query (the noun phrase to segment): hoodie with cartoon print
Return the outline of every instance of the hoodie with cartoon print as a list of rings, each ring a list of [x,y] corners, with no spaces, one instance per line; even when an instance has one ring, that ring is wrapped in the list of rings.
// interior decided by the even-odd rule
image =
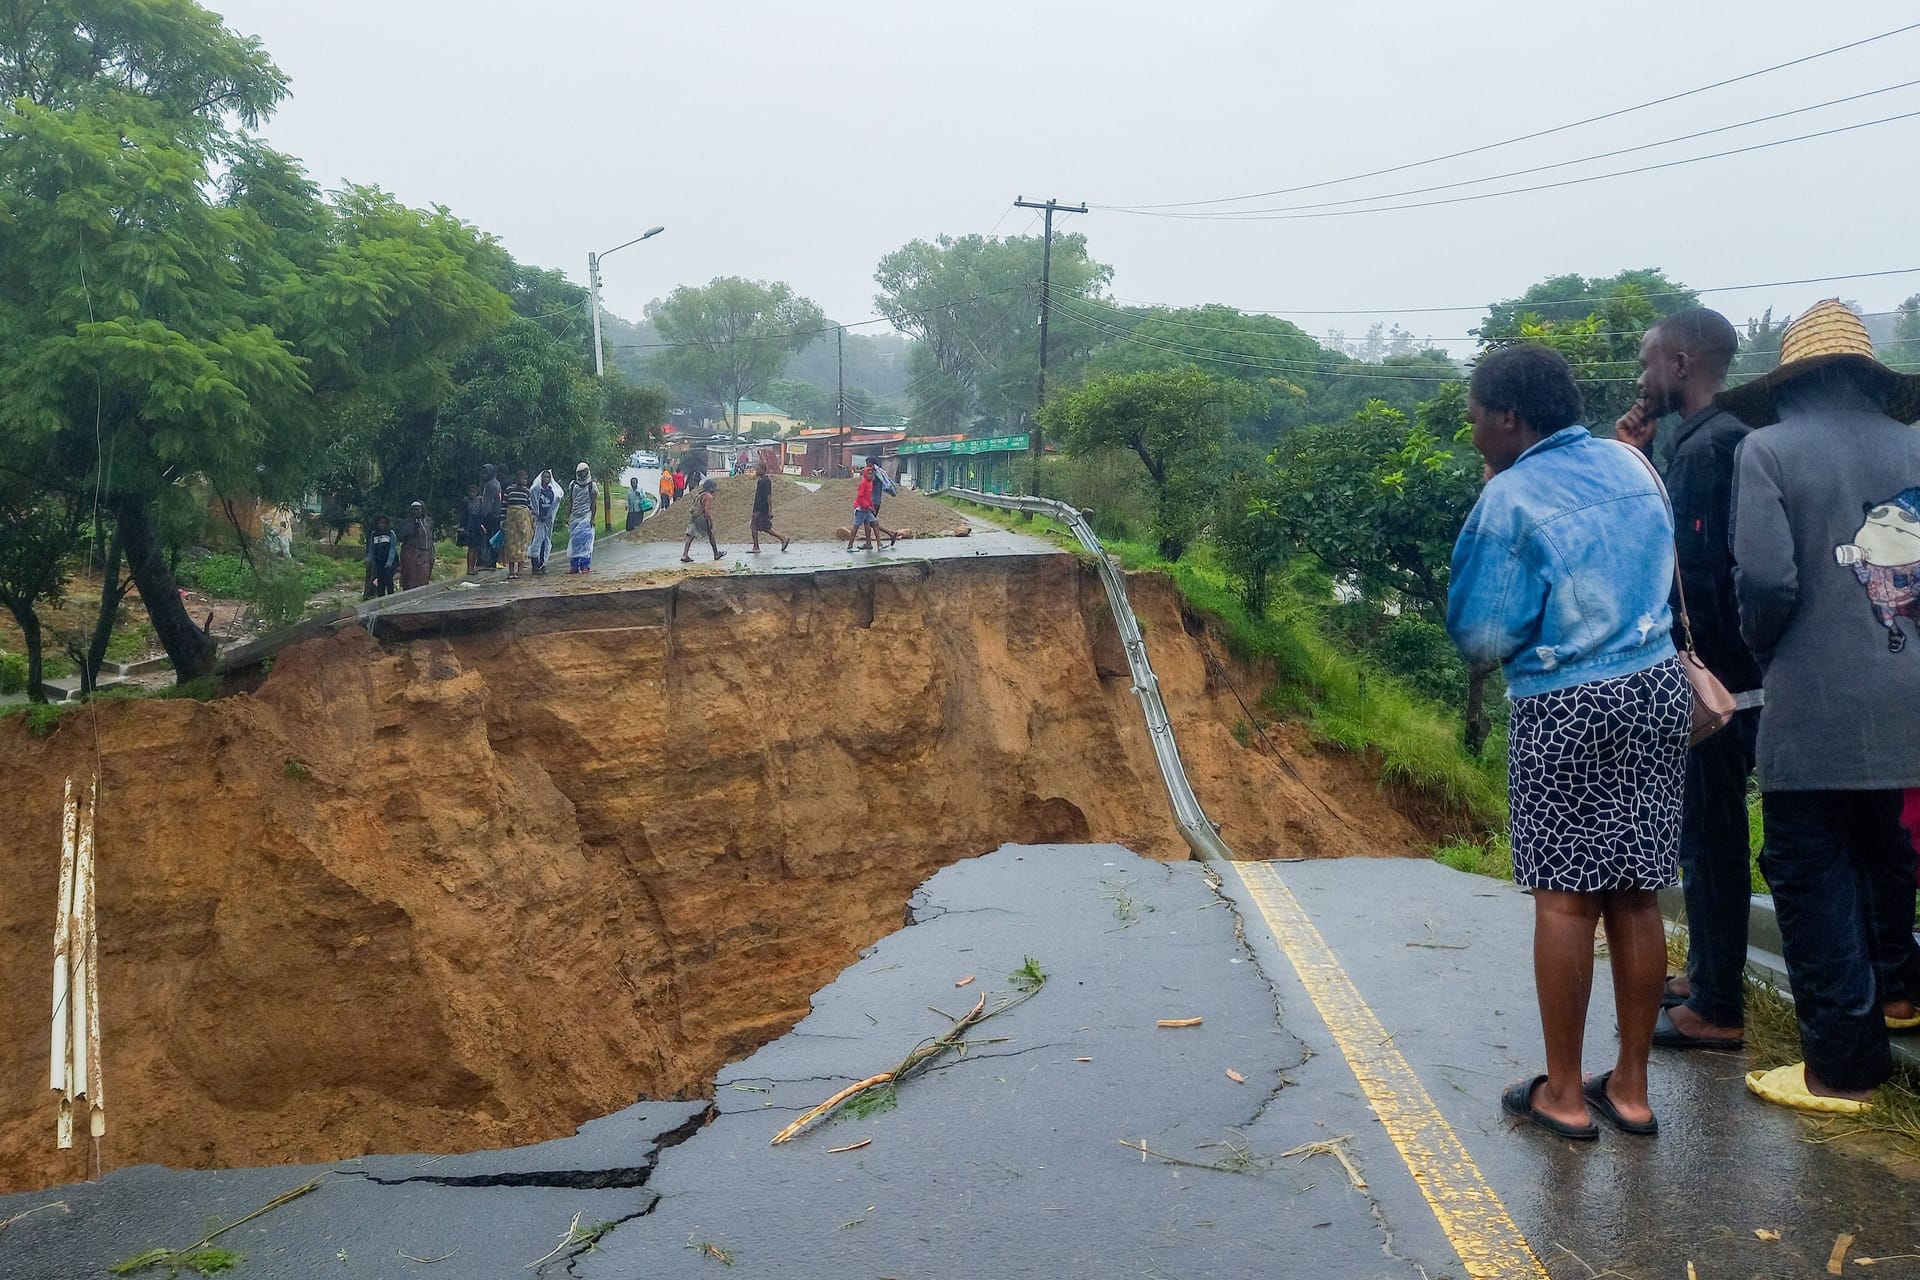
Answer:
[[[1781,420],[1753,432],[1739,447],[1735,479],[1733,549],[1742,635],[1763,666],[1765,694],[1758,753],[1762,788],[1768,791],[1897,789],[1920,786],[1920,525],[1920,430],[1886,417],[1870,390],[1843,366],[1798,378],[1775,393]]]

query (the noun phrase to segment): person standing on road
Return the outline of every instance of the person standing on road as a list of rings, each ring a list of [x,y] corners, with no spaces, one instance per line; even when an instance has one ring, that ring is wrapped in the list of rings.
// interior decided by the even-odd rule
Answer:
[[[1757,748],[1765,839],[1760,862],[1773,894],[1805,1061],[1747,1075],[1749,1089],[1769,1102],[1811,1111],[1858,1112],[1892,1071],[1887,1022],[1914,1015],[1910,977],[1916,852],[1900,821],[1904,789],[1920,785],[1920,651],[1909,632],[1920,635],[1920,434],[1907,424],[1920,417],[1920,376],[1897,374],[1877,361],[1864,322],[1837,299],[1813,306],[1787,328],[1775,371],[1717,397],[1717,404],[1756,429],[1738,448],[1733,505],[1733,555],[1742,634],[1763,668],[1765,692]]]
[[[1658,417],[1681,414],[1667,449],[1665,474],[1676,530],[1679,577],[1697,655],[1728,691],[1736,694],[1761,688],[1760,668],[1740,637],[1730,533],[1735,452],[1751,429],[1712,402],[1724,385],[1739,339],[1731,323],[1714,311],[1694,307],[1666,317],[1648,331],[1640,348],[1640,398],[1616,424],[1616,437],[1652,455]],[[1721,731],[1688,749],[1679,856],[1686,907],[1688,946],[1686,974],[1666,982],[1652,1043],[1665,1048],[1739,1049],[1744,1043],[1744,978],[1751,897],[1747,788],[1754,769],[1759,710],[1740,710]]]
[[[531,507],[532,499],[526,472],[522,470],[516,474],[514,482],[504,490],[504,555],[509,579],[518,578],[528,559],[533,535],[534,520]]]
[[[482,515],[485,532],[480,552],[479,569],[498,569],[500,563],[499,550],[495,544],[494,536],[502,531],[504,515],[503,490],[496,466],[487,463],[483,468],[484,481],[481,487]]]
[[[690,551],[695,537],[706,536],[713,551],[713,558],[717,561],[723,557],[718,547],[714,527],[714,508],[718,481],[707,479],[702,482],[696,497],[696,508],[688,524],[681,562],[692,562]]]
[[[1593,1112],[1626,1133],[1653,1134],[1658,1127],[1647,1097],[1647,1065],[1666,961],[1665,933],[1655,894],[1675,880],[1685,754],[1690,730],[1691,690],[1671,638],[1675,535],[1658,479],[1626,446],[1596,439],[1578,424],[1582,398],[1565,358],[1541,345],[1519,344],[1482,357],[1468,383],[1472,438],[1491,475],[1453,550],[1447,628],[1468,663],[1501,663],[1512,698],[1508,791],[1515,881],[1533,890],[1535,980],[1546,1049],[1546,1073],[1507,1088],[1502,1108],[1566,1138],[1594,1139]],[[1585,1083],[1582,1062],[1597,921],[1605,917],[1620,1043],[1613,1069]]]
[[[363,599],[384,597],[394,593],[394,574],[399,561],[398,542],[387,516],[376,517],[373,528],[368,532],[366,558],[369,579]]]
[[[660,511],[664,512],[671,506],[674,498],[674,488],[672,474],[670,469],[663,468],[660,477],[658,486]]]
[[[684,498],[688,483],[687,473],[684,462],[675,468],[672,474],[674,501]]]
[[[431,581],[435,558],[435,528],[421,501],[413,501],[410,506],[409,515],[399,532],[401,540],[399,573],[402,590],[409,590],[426,585]]]
[[[484,567],[481,560],[482,546],[486,539],[484,513],[485,505],[479,484],[468,485],[464,508],[464,516],[460,529],[460,535],[464,541],[466,552],[466,573],[471,574]]]
[[[570,528],[569,551],[569,574],[582,574],[590,572],[595,539],[595,509],[596,487],[593,481],[589,464],[583,461],[577,465],[574,480],[569,488],[569,514]]]
[[[550,469],[543,469],[530,492],[533,534],[528,551],[532,574],[544,575],[551,550],[553,530],[561,497],[560,489]]]
[[[626,496],[627,511],[625,529],[629,532],[639,527],[652,504],[652,500],[641,490],[639,476],[630,478],[629,489]]]
[[[759,539],[763,532],[779,540],[783,552],[788,551],[791,540],[775,530],[772,521],[772,482],[767,465],[762,461],[755,466],[757,476],[753,503],[751,529],[752,543],[750,551],[757,554],[761,551]]]

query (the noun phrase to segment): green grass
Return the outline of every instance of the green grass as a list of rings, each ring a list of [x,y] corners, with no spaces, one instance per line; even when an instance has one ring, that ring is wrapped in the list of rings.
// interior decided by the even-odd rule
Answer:
[[[1171,579],[1186,606],[1214,624],[1232,655],[1247,663],[1271,663],[1277,680],[1264,699],[1277,718],[1303,722],[1317,741],[1373,757],[1383,781],[1432,800],[1454,817],[1471,840],[1504,830],[1507,822],[1505,739],[1498,731],[1478,759],[1466,753],[1460,715],[1415,693],[1330,633],[1321,577],[1305,570],[1275,574],[1265,616],[1251,614],[1203,542],[1176,562],[1167,562],[1150,543],[1103,539],[1106,551],[1128,571],[1159,572]],[[1030,524],[1013,525],[1011,513],[943,496],[955,508],[1079,548],[1069,529],[1050,518],[1036,515]],[[1499,854],[1491,854],[1487,863],[1497,866]]]

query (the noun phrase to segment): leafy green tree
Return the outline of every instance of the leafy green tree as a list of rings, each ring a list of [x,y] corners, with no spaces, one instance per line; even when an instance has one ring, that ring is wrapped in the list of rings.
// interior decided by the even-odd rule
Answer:
[[[981,416],[1012,430],[1031,420],[1037,394],[1039,295],[1044,245],[1040,237],[942,236],[931,242],[917,239],[885,256],[878,265],[876,307],[901,332],[919,339],[911,348],[912,430],[919,435],[956,431]],[[1073,386],[1089,353],[1104,337],[1075,311],[1074,302],[1096,293],[1111,280],[1112,269],[1089,258],[1084,235],[1055,234],[1051,257],[1051,288],[1055,306],[1049,325],[1049,380],[1055,387]]]
[[[1647,330],[1662,317],[1698,305],[1698,294],[1668,279],[1661,270],[1652,268],[1623,271],[1612,277],[1592,279],[1573,274],[1554,277],[1535,285],[1519,298],[1493,304],[1476,333],[1487,350],[1522,341],[1548,345],[1569,359],[1582,392],[1588,425],[1598,433],[1610,434],[1613,421],[1637,399],[1638,351]]]
[[[495,250],[443,210],[423,214],[363,188],[324,202],[292,163],[233,129],[260,121],[284,95],[285,80],[258,47],[188,0],[88,4],[48,0],[0,31],[0,193],[10,250],[0,257],[0,341],[11,357],[0,369],[0,428],[21,453],[46,451],[67,487],[100,491],[157,634],[183,681],[211,670],[214,643],[189,618],[176,590],[154,514],[173,487],[201,480],[224,498],[250,493],[281,501],[303,492],[319,452],[328,409],[371,383],[396,387],[434,378],[434,358],[505,318],[506,301],[475,267]]]
[[[1429,403],[1415,419],[1376,400],[1343,424],[1305,427],[1284,435],[1271,456],[1272,468],[1252,506],[1253,514],[1273,524],[1271,536],[1311,555],[1338,578],[1355,585],[1371,600],[1391,601],[1434,623],[1445,618],[1452,547],[1481,487],[1481,463],[1457,438],[1464,429],[1465,392],[1456,384]],[[1485,670],[1474,671],[1466,709],[1469,745],[1477,751],[1490,731],[1484,709]]]
[[[59,604],[73,560],[84,549],[80,531],[88,509],[82,501],[44,491],[11,476],[0,476],[0,600],[21,630],[26,649],[28,697],[37,703],[47,700],[41,688],[45,639],[38,610],[41,606]]]
[[[674,343],[656,358],[661,369],[721,404],[730,431],[738,431],[738,401],[761,396],[792,355],[812,341],[825,319],[817,304],[795,294],[786,283],[753,281],[738,277],[718,277],[705,286],[681,286],[647,312],[665,342]]]
[[[1076,458],[1117,446],[1133,453],[1144,467],[1155,491],[1154,530],[1162,556],[1177,560],[1212,514],[1220,476],[1220,460],[1231,439],[1233,426],[1256,408],[1254,394],[1243,383],[1213,377],[1192,366],[1184,368],[1115,375],[1094,379],[1078,390],[1050,399],[1038,414],[1040,423]]]
[[[1904,300],[1896,309],[1894,333],[1891,348],[1885,355],[1885,361],[1889,366],[1905,371],[1920,371],[1920,294],[1916,294]]]

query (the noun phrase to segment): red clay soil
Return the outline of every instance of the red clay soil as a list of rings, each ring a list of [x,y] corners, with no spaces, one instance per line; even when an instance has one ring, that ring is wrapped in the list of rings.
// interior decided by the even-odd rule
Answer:
[[[109,1120],[104,1166],[265,1164],[338,1159],[376,1151],[451,1151],[545,1140],[641,1097],[707,1093],[714,1070],[784,1032],[858,951],[899,926],[910,891],[937,868],[1010,842],[1116,840],[1152,857],[1182,858],[1146,736],[1091,572],[1066,556],[901,566],[861,574],[688,580],[654,611],[589,598],[530,627],[381,645],[357,629],[284,651],[258,691],[215,700],[100,703],[99,918]],[[0,721],[0,827],[7,831],[0,902],[0,1007],[0,1192],[85,1177],[85,1152],[55,1152],[47,1069],[48,983],[62,780],[89,777],[97,748],[89,713],[37,740],[17,716]],[[1329,753],[1293,761],[1305,784],[1240,743],[1170,589],[1152,579],[1136,584],[1158,671],[1201,796],[1243,855],[1412,854],[1421,835],[1380,792]]]

